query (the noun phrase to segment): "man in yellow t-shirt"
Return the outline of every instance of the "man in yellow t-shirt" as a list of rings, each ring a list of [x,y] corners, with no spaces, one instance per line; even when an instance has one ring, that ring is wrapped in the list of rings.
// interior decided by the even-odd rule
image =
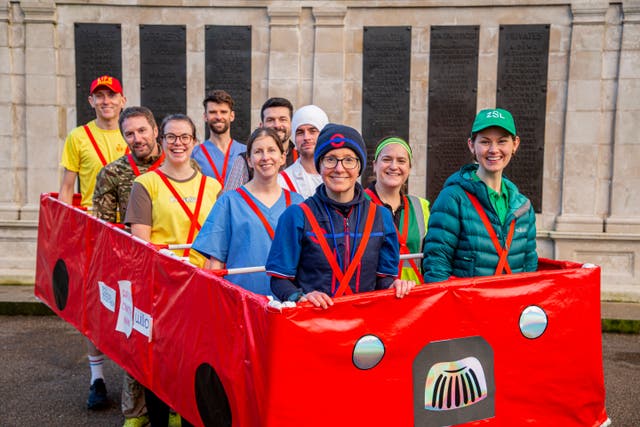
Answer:
[[[121,83],[115,77],[103,76],[94,80],[91,86],[88,100],[96,113],[96,119],[71,131],[67,137],[64,146],[60,165],[64,168],[59,195],[59,200],[70,204],[72,200],[76,178],[79,178],[82,199],[81,204],[85,208],[91,206],[96,177],[102,167],[125,154],[127,146],[119,130],[118,121],[120,113],[124,107],[126,100],[123,94]]]
[[[127,146],[119,128],[119,116],[126,102],[120,81],[114,77],[104,75],[94,80],[91,85],[88,100],[96,113],[96,119],[83,126],[78,127],[71,131],[66,140],[62,154],[61,165],[64,169],[58,199],[71,205],[73,199],[75,180],[79,178],[82,199],[81,204],[84,208],[91,206],[97,174],[104,166],[125,154]],[[90,393],[87,402],[88,409],[101,409],[109,406],[103,372],[104,354],[87,338],[87,345],[89,364],[91,370]]]

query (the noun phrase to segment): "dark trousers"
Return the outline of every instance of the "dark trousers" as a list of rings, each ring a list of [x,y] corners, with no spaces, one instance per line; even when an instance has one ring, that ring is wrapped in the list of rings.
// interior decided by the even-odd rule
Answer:
[[[151,427],[167,427],[169,418],[169,406],[152,392],[149,389],[145,388],[145,397],[148,415]],[[181,422],[182,427],[192,427],[192,424],[182,417]]]

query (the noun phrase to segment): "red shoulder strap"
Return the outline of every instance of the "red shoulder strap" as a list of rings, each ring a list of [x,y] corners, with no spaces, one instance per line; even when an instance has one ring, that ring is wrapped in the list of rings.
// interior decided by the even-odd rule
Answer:
[[[383,204],[381,200],[379,198],[375,193],[375,192],[368,188],[367,187],[364,191],[376,205],[382,206]]]
[[[135,176],[139,176],[141,174],[135,162],[131,153],[127,153],[129,154],[126,154],[127,158],[128,161],[135,175]],[[165,154],[163,151],[161,155],[145,172],[149,172],[154,170],[161,166],[165,158]]]
[[[202,146],[202,151],[211,167],[213,171],[218,182],[220,183],[221,187],[224,187],[224,181],[225,181],[231,147],[233,143],[233,138],[227,147],[224,158],[222,174],[220,174],[214,162],[204,144]]]
[[[133,158],[132,154],[127,154],[127,159],[133,171],[135,176],[140,176],[140,172]]]
[[[262,212],[251,198],[244,189],[240,187],[236,189],[236,190],[254,212],[259,219],[262,223],[272,241],[275,233],[273,229]]]
[[[189,219],[191,224],[186,243],[189,244],[193,241],[195,234],[195,229],[200,230],[201,226],[198,220],[198,218],[202,202],[206,181],[206,177],[202,174],[195,208],[193,213],[191,211],[175,188],[170,182],[164,173],[158,169],[153,171],[161,178],[163,182],[171,192],[178,202]],[[183,256],[188,256],[190,249],[185,249]]]
[[[366,249],[372,229],[375,216],[376,206],[374,203],[370,203],[368,212],[361,240],[358,246],[358,248],[345,273],[342,272],[336,258],[333,254],[323,233],[313,213],[306,203],[303,202],[299,205],[302,209],[314,233],[323,253],[329,264],[335,277],[340,283],[339,287],[333,297],[338,297],[347,294],[352,294],[352,290],[349,286],[350,281],[360,263]]]
[[[285,197],[285,203],[286,207],[289,207],[291,204],[291,193],[289,190],[283,189],[283,190]]]
[[[493,227],[477,197],[466,191],[465,192],[481,219],[499,256],[499,261],[494,274],[496,275],[501,274],[504,270],[508,274],[513,274],[508,263],[507,258],[508,253],[512,241],[515,228],[515,219],[511,222],[504,249],[502,248]]]
[[[396,228],[398,236],[401,254],[409,254],[410,252],[407,244],[408,236],[408,227],[410,212],[410,207],[408,198],[405,194],[403,197],[402,228],[402,232]],[[419,284],[423,283],[422,275],[418,266],[414,259],[408,259],[406,261],[414,272],[418,278]],[[398,275],[401,276],[403,266],[405,262],[400,260]]]
[[[96,141],[88,125],[83,125],[83,127],[99,158],[103,166],[104,166],[108,163],[107,162]]]
[[[284,170],[280,172],[280,176],[284,179],[290,191],[296,192],[296,189],[291,179],[285,171]]]

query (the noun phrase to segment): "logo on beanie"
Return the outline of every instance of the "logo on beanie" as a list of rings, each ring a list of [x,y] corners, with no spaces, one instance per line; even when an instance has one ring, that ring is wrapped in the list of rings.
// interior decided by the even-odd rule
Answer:
[[[338,148],[342,147],[345,143],[345,138],[343,134],[333,134],[329,141],[330,145],[334,147],[334,148]]]

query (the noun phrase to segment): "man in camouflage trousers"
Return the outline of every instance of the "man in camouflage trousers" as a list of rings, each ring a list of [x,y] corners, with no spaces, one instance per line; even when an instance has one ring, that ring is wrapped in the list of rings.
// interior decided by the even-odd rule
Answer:
[[[161,165],[164,157],[161,146],[157,141],[158,129],[152,112],[147,107],[129,107],[122,112],[119,118],[119,127],[131,153],[123,156],[102,168],[98,174],[93,199],[94,214],[99,218],[112,223],[120,223],[124,220],[130,192],[134,179],[139,175],[155,169]],[[148,419],[142,386],[129,375],[125,373],[122,395],[122,411],[125,418],[125,427],[142,427],[148,423]]]

